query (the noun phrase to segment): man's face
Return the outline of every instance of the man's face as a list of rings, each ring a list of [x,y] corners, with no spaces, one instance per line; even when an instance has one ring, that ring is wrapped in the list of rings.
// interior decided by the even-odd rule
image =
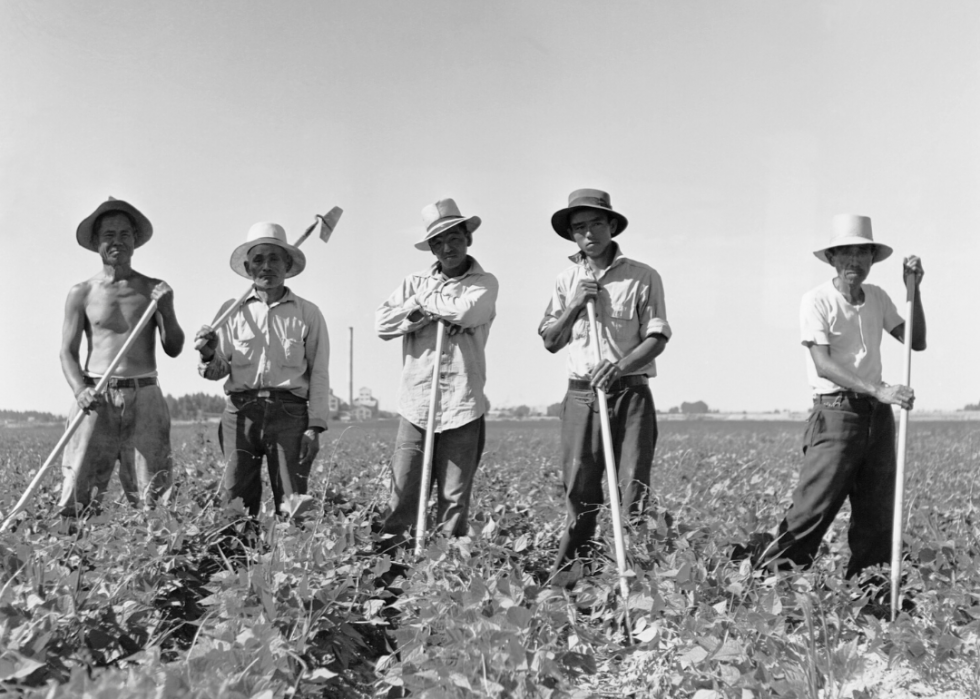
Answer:
[[[607,214],[593,210],[586,209],[572,212],[569,219],[569,231],[582,252],[589,258],[601,258],[606,252],[617,229],[618,220],[611,220]]]
[[[131,260],[135,246],[135,231],[128,217],[122,214],[109,214],[100,219],[98,229],[95,234],[99,253],[104,263],[110,265],[126,264]]]
[[[456,270],[465,264],[468,248],[472,241],[471,235],[460,226],[456,226],[435,236],[427,241],[430,249],[437,258],[443,271],[450,270]]]
[[[865,244],[844,246],[832,249],[827,252],[828,259],[834,267],[841,281],[852,286],[862,284],[869,275],[876,249],[874,245]]]
[[[272,291],[284,285],[287,273],[291,266],[291,258],[285,250],[277,245],[269,244],[260,244],[251,248],[246,256],[245,268],[252,280],[257,290]]]

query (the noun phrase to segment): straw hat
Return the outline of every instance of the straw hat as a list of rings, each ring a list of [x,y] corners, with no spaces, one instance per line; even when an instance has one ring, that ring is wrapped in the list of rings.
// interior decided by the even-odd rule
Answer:
[[[423,208],[421,213],[426,229],[426,233],[422,240],[415,243],[415,248],[424,251],[429,250],[428,241],[448,229],[460,224],[464,224],[467,232],[472,233],[481,225],[481,219],[477,216],[463,217],[453,198],[445,198]]]
[[[94,238],[94,224],[101,215],[112,212],[122,212],[130,216],[136,228],[135,233],[135,247],[139,247],[146,243],[152,236],[153,228],[148,218],[132,205],[124,201],[110,197],[78,225],[76,232],[76,239],[79,245],[94,252],[98,252],[98,244]]]
[[[246,242],[235,248],[230,259],[230,266],[236,273],[246,278],[252,279],[244,267],[248,254],[253,247],[263,244],[277,245],[287,252],[292,258],[292,265],[286,273],[286,278],[295,277],[303,271],[306,265],[306,259],[304,253],[298,248],[287,243],[285,230],[279,224],[268,222],[260,222],[251,226],[248,232]]]
[[[569,240],[573,240],[569,230],[569,219],[571,214],[580,209],[590,209],[607,213],[619,222],[613,237],[623,232],[629,223],[626,217],[612,209],[610,195],[602,190],[592,189],[581,189],[573,191],[569,196],[567,207],[556,212],[552,217],[552,227],[560,236]]]
[[[871,221],[870,217],[851,214],[839,214],[832,219],[832,229],[830,243],[812,253],[819,259],[829,263],[826,252],[831,249],[844,246],[872,244],[876,249],[872,262],[879,262],[889,257],[893,251],[891,247],[873,240]]]

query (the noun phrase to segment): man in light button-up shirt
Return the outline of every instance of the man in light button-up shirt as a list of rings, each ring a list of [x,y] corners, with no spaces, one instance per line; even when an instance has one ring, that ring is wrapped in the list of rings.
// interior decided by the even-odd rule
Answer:
[[[569,585],[584,571],[568,571],[577,559],[590,559],[598,511],[603,502],[602,482],[604,464],[596,390],[606,391],[622,498],[633,518],[645,511],[657,434],[655,409],[647,378],[656,375],[655,358],[663,351],[672,333],[666,318],[663,287],[659,274],[649,266],[624,256],[612,239],[626,228],[627,218],[612,209],[608,193],[584,188],[571,193],[568,206],[552,215],[552,228],[561,236],[578,244],[579,252],[570,258],[574,264],[559,275],[554,292],[538,331],[550,353],[568,347],[569,388],[562,406],[562,462],[568,520],[552,573],[561,574]],[[599,329],[600,362],[596,364],[586,308],[589,300],[595,300]]]
[[[205,325],[196,336],[200,357],[199,373],[208,380],[226,379],[224,386],[228,399],[219,429],[219,441],[227,461],[223,482],[223,502],[240,498],[253,517],[258,513],[261,501],[261,462],[266,458],[275,507],[278,513],[284,493],[283,470],[287,475],[293,493],[306,494],[309,474],[319,447],[319,433],[327,429],[329,386],[329,341],[325,321],[318,307],[286,288],[284,281],[305,269],[305,257],[299,249],[286,243],[286,233],[279,224],[257,223],[250,229],[247,241],[233,251],[231,269],[253,281],[253,289],[241,305],[217,331]],[[234,300],[222,305],[219,317]]]
[[[385,546],[398,546],[410,540],[420,501],[422,461],[439,318],[445,321],[448,329],[440,364],[432,472],[437,491],[436,523],[444,534],[458,536],[466,534],[472,484],[484,446],[487,402],[484,392],[486,377],[485,347],[495,312],[498,285],[495,277],[485,271],[467,252],[480,221],[479,216],[463,217],[452,199],[444,199],[422,210],[427,235],[414,247],[431,251],[438,261],[429,269],[409,275],[376,312],[376,330],[382,339],[402,338],[403,369],[399,396],[400,422],[392,464],[392,492],[383,532],[392,536]]]

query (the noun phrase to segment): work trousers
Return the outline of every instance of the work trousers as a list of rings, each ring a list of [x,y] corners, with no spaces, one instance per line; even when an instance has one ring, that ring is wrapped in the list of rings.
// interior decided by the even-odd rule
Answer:
[[[576,558],[588,557],[596,527],[597,515],[604,502],[602,483],[605,470],[598,399],[592,390],[568,390],[562,406],[561,455],[567,514],[565,531],[560,542],[553,572],[557,572],[569,566]],[[654,402],[649,387],[645,384],[623,388],[607,395],[612,441],[622,502],[626,507],[631,518],[642,516],[646,509],[650,487],[650,479],[658,433]]]
[[[226,504],[239,497],[251,516],[256,516],[260,508],[262,493],[261,465],[265,456],[276,513],[280,510],[284,491],[279,466],[284,463],[294,494],[307,493],[311,463],[301,464],[299,459],[302,442],[302,436],[308,425],[308,402],[286,391],[250,391],[229,394],[219,428],[219,441],[226,463],[222,486],[222,502]]]
[[[485,420],[482,416],[460,427],[437,432],[434,436],[431,488],[436,487],[437,498],[435,524],[443,534],[462,537],[468,533],[468,518],[473,482],[485,445]],[[392,485],[389,506],[390,512],[384,521],[382,532],[392,536],[384,546],[392,547],[404,544],[411,538],[417,519],[420,500],[425,436],[425,430],[402,417],[400,421],[392,463]]]
[[[172,482],[169,408],[158,385],[126,388],[109,387],[96,407],[89,410],[66,447],[62,458],[63,484],[59,507],[63,515],[73,516],[92,503],[94,489],[96,506],[100,503],[118,460],[119,476],[126,498],[135,506],[145,501],[149,504],[168,499]],[[69,411],[68,425],[74,420],[80,410],[76,402]]]
[[[895,429],[891,406],[850,392],[817,397],[806,428],[803,450],[804,455],[799,482],[793,494],[793,502],[780,526],[776,542],[764,563],[771,563],[783,559],[806,567],[813,562],[820,543],[845,500],[849,498],[852,510],[848,533],[851,554],[846,573],[849,578],[870,565],[886,563],[890,560],[896,466]]]

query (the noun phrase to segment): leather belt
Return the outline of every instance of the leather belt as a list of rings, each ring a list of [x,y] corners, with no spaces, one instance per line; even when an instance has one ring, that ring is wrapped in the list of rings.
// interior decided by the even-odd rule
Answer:
[[[644,375],[629,375],[620,377],[606,388],[606,393],[615,393],[630,387],[643,386],[648,385],[648,377]],[[591,391],[593,390],[589,380],[579,379],[569,379],[568,386],[568,390],[575,391]]]
[[[233,392],[229,395],[233,398],[237,397],[254,400],[258,399],[265,400],[277,400],[283,402],[307,403],[307,400],[298,396],[286,389],[267,389],[253,389]]]
[[[158,385],[158,377],[131,378],[113,377],[108,380],[107,387],[111,389],[128,388],[139,388]],[[93,377],[85,376],[83,380],[84,384],[88,386],[97,386],[98,380]]]
[[[859,393],[852,391],[839,391],[827,394],[815,394],[813,397],[814,404],[821,404],[826,405],[839,406],[846,401],[850,403],[864,403],[874,405],[880,402],[871,395]]]

